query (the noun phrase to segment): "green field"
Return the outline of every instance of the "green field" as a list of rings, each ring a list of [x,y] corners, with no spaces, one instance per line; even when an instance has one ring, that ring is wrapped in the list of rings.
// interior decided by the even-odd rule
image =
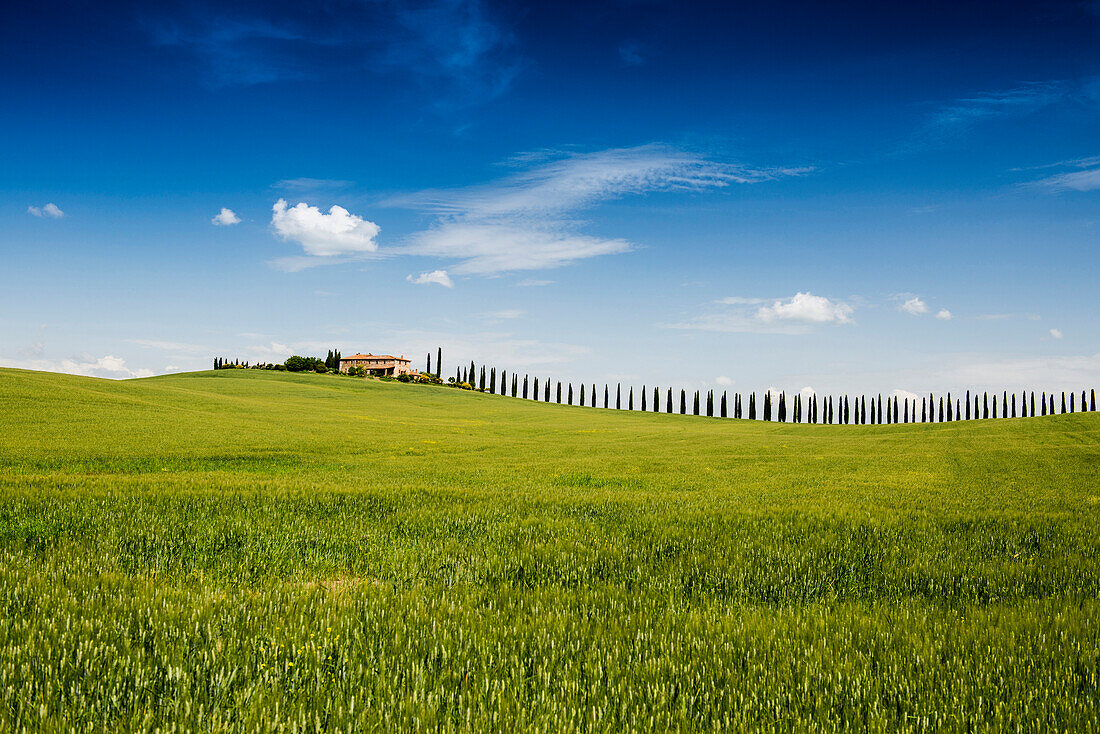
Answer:
[[[1100,413],[921,425],[849,426],[794,425],[573,408],[435,387],[231,369],[120,382],[0,369],[0,731],[839,731],[1100,731]]]

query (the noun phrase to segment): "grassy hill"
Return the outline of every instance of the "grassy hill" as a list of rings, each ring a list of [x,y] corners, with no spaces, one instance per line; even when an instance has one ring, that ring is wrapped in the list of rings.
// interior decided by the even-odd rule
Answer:
[[[172,724],[203,731],[306,730],[600,731],[607,730],[1100,730],[1100,480],[1100,413],[924,425],[850,426],[793,425],[573,408],[441,388],[234,369],[119,382],[0,369],[0,618],[0,720],[0,730],[150,730]]]

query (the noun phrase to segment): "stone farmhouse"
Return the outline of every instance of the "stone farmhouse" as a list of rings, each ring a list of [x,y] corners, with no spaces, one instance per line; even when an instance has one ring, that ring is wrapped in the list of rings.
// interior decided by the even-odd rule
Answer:
[[[418,374],[416,370],[412,368],[410,360],[403,356],[397,357],[390,355],[357,354],[347,357],[342,357],[340,361],[339,370],[345,373],[355,367],[360,367],[372,375],[384,375],[395,376],[403,374],[409,374],[414,375]]]

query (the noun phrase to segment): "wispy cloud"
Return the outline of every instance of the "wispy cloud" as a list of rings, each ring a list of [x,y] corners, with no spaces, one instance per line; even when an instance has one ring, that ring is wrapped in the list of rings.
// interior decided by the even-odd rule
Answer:
[[[1027,186],[1043,188],[1056,192],[1072,191],[1085,192],[1100,189],[1100,156],[1060,162],[1048,165],[1042,168],[1056,168],[1067,169],[1028,183]]]
[[[598,237],[580,233],[576,213],[609,199],[661,191],[691,192],[759,182],[806,173],[805,168],[756,168],[713,161],[701,155],[655,144],[629,148],[615,149],[583,154],[562,152],[548,161],[543,155],[535,166],[487,185],[455,190],[432,190],[389,199],[383,204],[412,208],[436,214],[436,224],[409,237],[402,252],[459,260],[453,272],[482,275],[560,267],[577,260],[628,251],[635,245],[622,238]]]
[[[828,325],[841,325],[853,323],[854,307],[846,302],[812,294],[808,292],[799,292],[789,298],[767,299],[740,297],[729,297],[716,301],[717,305],[733,307],[709,312],[677,323],[661,324],[667,328],[702,331],[741,333],[804,334],[813,326]]]
[[[0,356],[0,367],[64,373],[76,375],[114,379],[124,379],[138,377],[148,377],[155,374],[150,370],[142,368],[134,369],[128,366],[125,359],[111,355],[96,358],[90,355],[81,355],[57,360],[37,358],[25,359],[7,359]]]
[[[944,133],[955,132],[968,127],[982,120],[1000,116],[1026,114],[1064,99],[1068,92],[1067,85],[1059,81],[1027,82],[1011,89],[986,92],[958,99],[943,106],[931,115],[928,123],[930,127]]]
[[[929,309],[926,303],[916,295],[903,301],[897,308],[902,311],[911,315],[919,315],[927,313]]]
[[[351,0],[336,0],[311,6],[307,14],[292,6],[263,5],[263,12],[197,2],[185,6],[185,10],[159,15],[150,7],[144,24],[154,44],[192,53],[206,68],[205,80],[214,87],[252,85],[354,72],[404,74],[431,93],[434,104],[465,106],[497,97],[507,91],[525,64],[512,35],[496,11],[479,0],[444,0],[440,2],[384,0],[366,3]]]
[[[298,195],[320,191],[330,191],[347,189],[355,185],[354,181],[339,179],[326,179],[302,177],[300,178],[284,179],[272,184],[272,188],[293,193]]]

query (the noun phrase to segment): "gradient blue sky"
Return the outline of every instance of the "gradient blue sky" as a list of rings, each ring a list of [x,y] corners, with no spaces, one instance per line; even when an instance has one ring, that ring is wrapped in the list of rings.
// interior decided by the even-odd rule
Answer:
[[[262,362],[338,348],[422,356],[442,344],[446,371],[471,360],[554,378],[695,388],[934,392],[970,388],[1077,389],[1100,382],[1100,256],[1100,3],[1002,3],[662,3],[401,3],[380,1],[323,3],[36,3],[8,9],[0,34],[0,365],[118,377],[207,368],[214,354]]]

